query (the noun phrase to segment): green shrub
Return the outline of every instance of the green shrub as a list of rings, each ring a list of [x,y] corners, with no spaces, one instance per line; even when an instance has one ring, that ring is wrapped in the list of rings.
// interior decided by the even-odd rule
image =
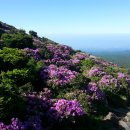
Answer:
[[[26,100],[20,96],[17,92],[17,90],[13,90],[12,88],[14,87],[10,86],[6,87],[4,84],[0,84],[0,120],[4,121],[8,123],[12,117],[18,117],[23,118],[26,108]]]
[[[66,94],[68,92],[72,92],[73,91],[82,89],[86,87],[90,81],[90,79],[88,79],[84,76],[80,74],[78,74],[75,79],[74,79],[69,83],[65,85],[59,86],[52,86],[54,85],[49,86],[53,89],[54,95],[56,95],[56,97],[60,98],[58,97],[63,97],[65,93]]]
[[[29,47],[27,48],[33,48],[33,42],[31,37],[26,34],[20,33],[16,34],[2,34],[1,39],[2,39],[4,44],[3,45],[3,46],[13,48],[17,48],[21,49]]]
[[[19,86],[23,85],[29,81],[29,71],[25,69],[20,69],[22,70],[17,69],[13,69],[12,71],[3,72],[0,74],[1,82],[5,84],[8,84],[16,86],[16,85]]]
[[[21,29],[17,31],[19,32],[18,33],[25,35],[26,35],[26,31],[22,29]]]
[[[36,37],[37,37],[37,32],[30,30],[29,33],[31,36]]]
[[[34,71],[34,73],[36,73],[44,66],[44,62],[42,61],[35,62],[37,61],[33,58],[30,58],[27,63],[27,67],[30,71]]]
[[[93,76],[90,78],[92,82],[97,82],[102,78],[97,76]]]
[[[48,59],[52,58],[53,54],[47,50],[49,49],[45,48],[47,47],[45,46],[41,48],[40,51],[41,57],[44,59]]]
[[[32,92],[34,87],[33,86],[31,82],[29,82],[19,87],[18,90],[19,93],[25,93]]]
[[[119,80],[118,81],[118,94],[128,96],[130,93],[129,86],[128,85],[128,81],[125,79],[121,79]]]
[[[0,69],[5,71],[8,70],[15,68],[22,68],[26,66],[26,64],[27,60],[28,60],[24,54],[24,52],[20,50],[11,48],[8,48],[4,47],[3,50],[0,50]]]
[[[83,72],[85,70],[91,69],[95,64],[94,63],[91,59],[84,59],[86,60],[82,60],[81,63],[81,71]]]
[[[49,39],[45,37],[42,37],[42,42],[50,41],[49,40]]]
[[[78,74],[74,80],[72,80],[72,83],[71,81],[69,85],[71,86],[69,87],[73,89],[71,90],[80,89],[81,89],[87,86],[87,85],[90,81],[91,80],[87,78],[81,74]]]
[[[34,89],[37,90],[41,89],[42,84],[41,83],[40,78],[41,80],[40,75],[40,71],[43,66],[44,66],[44,62],[42,61],[35,62],[37,61],[32,58],[28,61],[27,66],[27,67],[29,70],[31,82],[34,86]]]
[[[128,71],[128,70],[123,68],[110,66],[108,66],[105,68],[105,72],[111,75],[116,76],[118,72],[126,73],[127,75]]]

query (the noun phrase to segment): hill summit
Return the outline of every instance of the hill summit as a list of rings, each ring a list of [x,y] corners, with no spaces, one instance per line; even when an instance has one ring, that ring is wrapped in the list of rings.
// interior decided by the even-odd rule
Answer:
[[[14,27],[1,22],[0,23],[0,96],[0,130],[60,130],[101,130],[106,129],[110,130],[112,129],[119,130],[122,126],[112,122],[107,122],[105,117],[110,111],[114,111],[120,108],[126,109],[129,105],[130,91],[130,78],[127,69],[118,67],[117,65],[81,51],[75,50],[68,46],[59,44],[45,37],[39,37],[35,31],[30,30],[28,34],[23,30]]]

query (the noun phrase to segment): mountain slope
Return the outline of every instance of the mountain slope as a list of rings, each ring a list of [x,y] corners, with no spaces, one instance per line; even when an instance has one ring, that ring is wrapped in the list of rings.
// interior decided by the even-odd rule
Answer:
[[[113,109],[121,107],[127,107],[129,103],[129,97],[130,77],[126,69],[118,67],[117,65],[94,56],[80,51],[77,51],[68,46],[59,44],[52,41],[46,38],[42,38],[38,37],[36,32],[32,31],[28,35],[25,31],[16,29],[13,27],[2,23],[1,29],[3,30],[1,34],[0,65],[0,72],[1,70],[0,79],[1,82],[0,87],[0,129],[11,130],[17,129],[24,130],[48,130],[46,129],[53,130],[57,129],[68,130],[83,130],[112,129],[113,126],[106,124],[103,120],[107,113]],[[7,31],[5,30],[16,30],[14,31]]]

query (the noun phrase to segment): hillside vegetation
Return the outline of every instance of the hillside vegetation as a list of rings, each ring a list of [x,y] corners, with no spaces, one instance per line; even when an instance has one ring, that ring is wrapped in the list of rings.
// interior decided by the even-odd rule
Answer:
[[[61,45],[44,37],[39,37],[35,31],[30,31],[28,35],[24,30],[19,30],[14,27],[1,22],[0,23],[0,92],[0,130],[98,130],[111,129],[103,123],[103,119],[107,114],[107,113],[113,109],[121,107],[124,108],[129,105],[130,85],[130,77],[126,69],[118,67],[117,65],[112,63],[80,51],[73,50],[71,47],[65,45]]]

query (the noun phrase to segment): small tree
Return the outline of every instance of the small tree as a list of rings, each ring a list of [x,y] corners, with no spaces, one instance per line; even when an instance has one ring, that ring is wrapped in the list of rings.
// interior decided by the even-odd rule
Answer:
[[[32,37],[37,37],[37,32],[30,30],[29,33]]]
[[[49,39],[44,37],[42,37],[42,41],[44,42],[49,41]]]
[[[24,35],[26,35],[26,31],[22,29],[21,28],[18,32]]]

